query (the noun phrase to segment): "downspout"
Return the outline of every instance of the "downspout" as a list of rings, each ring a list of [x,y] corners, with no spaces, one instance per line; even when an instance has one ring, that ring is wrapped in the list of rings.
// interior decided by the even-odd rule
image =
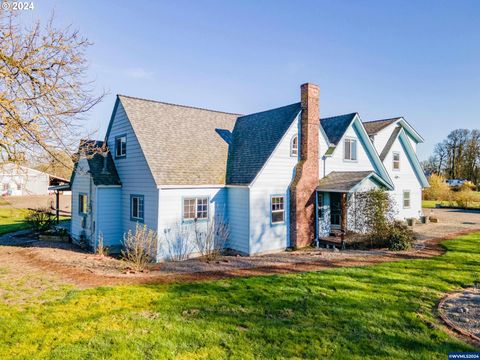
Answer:
[[[324,155],[323,157],[322,155],[323,165],[323,177],[327,176],[326,175],[326,161],[327,157]]]

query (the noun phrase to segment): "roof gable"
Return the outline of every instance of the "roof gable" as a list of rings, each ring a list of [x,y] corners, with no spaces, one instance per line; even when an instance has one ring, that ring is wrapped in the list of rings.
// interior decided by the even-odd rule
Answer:
[[[348,128],[357,114],[356,112],[348,114],[331,117],[320,119],[320,124],[323,131],[326,135],[330,144],[337,145],[340,140],[343,136],[345,132]]]
[[[239,115],[216,111],[118,95],[118,100],[123,107],[154,179],[157,185],[218,185],[225,184],[225,177],[228,153],[228,144],[222,136],[226,133],[217,130],[231,131]],[[114,118],[112,114],[111,124]]]
[[[229,149],[229,154],[227,166],[227,184],[248,185],[254,180],[265,164],[301,110],[301,103],[296,103],[290,105],[271,110],[245,116],[239,117],[232,133],[232,143]]]
[[[400,117],[398,117],[394,118],[387,119],[368,121],[363,123],[363,124],[368,135],[374,135],[390,125],[396,122],[401,118]]]
[[[398,137],[403,148],[416,175],[418,180],[422,187],[426,188],[430,186],[426,177],[416,154],[410,142],[407,137],[408,136],[403,128],[401,128]]]

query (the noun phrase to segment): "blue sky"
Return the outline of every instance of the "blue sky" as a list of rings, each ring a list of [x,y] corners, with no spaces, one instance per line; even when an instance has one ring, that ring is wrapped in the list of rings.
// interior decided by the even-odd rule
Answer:
[[[480,127],[478,109],[480,102],[480,1],[193,1],[74,1],[36,0],[34,12],[24,13],[26,22],[31,17],[46,20],[53,9],[59,25],[71,24],[95,44],[88,51],[91,77],[95,79],[99,90],[104,89],[110,93],[88,116],[87,127],[98,131],[99,139],[104,135],[117,93],[188,105],[241,113],[250,113],[299,101],[299,85],[304,82],[314,82],[321,87],[320,111],[322,117],[357,111],[363,120],[403,116],[427,139],[419,148],[420,159],[427,158],[434,145],[454,129]]]

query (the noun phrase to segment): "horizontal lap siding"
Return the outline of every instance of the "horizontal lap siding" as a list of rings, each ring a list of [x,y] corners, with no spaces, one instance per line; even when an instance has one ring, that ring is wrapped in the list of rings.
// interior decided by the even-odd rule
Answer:
[[[97,188],[97,215],[98,213],[96,229],[97,237],[97,242],[100,235],[103,235],[104,246],[119,247],[122,241],[121,213],[120,211],[122,203],[121,192],[121,188],[117,187],[111,187],[109,188]]]
[[[293,177],[298,158],[290,156],[290,145],[292,137],[298,134],[298,117],[292,124],[263,168],[252,185],[250,191],[250,241],[249,254],[255,254],[276,251],[284,249],[289,246],[289,187]],[[272,195],[280,195],[284,196],[285,220],[283,224],[271,224],[271,220],[270,203]]]
[[[390,191],[395,201],[398,211],[397,218],[402,219],[413,217],[417,218],[422,210],[421,203],[421,186],[417,178],[413,168],[408,159],[408,158],[398,137],[384,160],[384,164],[395,186],[394,191]],[[403,190],[410,190],[411,202],[410,208],[403,208]],[[400,152],[400,170],[393,170],[393,152]]]
[[[245,187],[240,188],[227,188],[228,200],[228,214],[230,234],[228,244],[227,243],[228,248],[248,254],[249,252],[249,188]]]
[[[158,227],[158,191],[147,163],[135,134],[122,105],[119,102],[111,127],[107,142],[110,150],[114,159],[115,165],[122,184],[121,193],[121,216],[120,225],[122,234],[135,229],[136,222],[131,221],[130,212],[130,195],[135,194],[144,195],[144,223],[149,228],[156,231]],[[115,136],[124,135],[125,133],[127,137],[127,157],[119,159],[115,159]]]
[[[159,245],[158,260],[163,260],[169,256],[166,241],[166,233],[170,234],[174,231],[182,224],[183,206],[183,199],[186,197],[209,197],[209,218],[213,220],[216,216],[227,222],[227,189],[223,187],[212,187],[210,188],[196,188],[164,189],[160,189],[159,194],[159,216],[158,223]],[[193,226],[186,225],[190,237],[192,253],[196,253],[198,251],[193,244]]]

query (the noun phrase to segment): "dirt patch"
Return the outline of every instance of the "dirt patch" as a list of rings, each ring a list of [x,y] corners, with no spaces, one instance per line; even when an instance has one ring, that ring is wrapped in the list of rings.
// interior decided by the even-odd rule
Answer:
[[[478,346],[480,346],[480,292],[476,289],[471,288],[463,291],[451,294],[448,295],[441,300],[438,308],[440,317],[450,329],[474,342]]]
[[[415,230],[418,239],[413,250],[398,252],[383,250],[360,251],[356,250],[338,251],[310,248],[292,252],[282,252],[274,254],[248,257],[224,256],[215,261],[207,262],[200,259],[191,259],[186,261],[155,264],[146,273],[133,273],[127,271],[125,262],[111,257],[102,257],[84,251],[72,244],[45,243],[23,236],[18,237],[7,236],[0,239],[0,263],[0,267],[15,268],[21,263],[22,273],[37,274],[50,274],[63,283],[73,284],[80,287],[92,287],[106,285],[163,283],[210,280],[241,276],[269,275],[321,270],[338,267],[364,266],[384,262],[408,259],[420,259],[440,255],[445,251],[439,244],[443,240],[474,231],[480,231],[480,213],[459,213],[449,214],[448,210],[434,210],[440,222],[436,224],[416,225]]]

